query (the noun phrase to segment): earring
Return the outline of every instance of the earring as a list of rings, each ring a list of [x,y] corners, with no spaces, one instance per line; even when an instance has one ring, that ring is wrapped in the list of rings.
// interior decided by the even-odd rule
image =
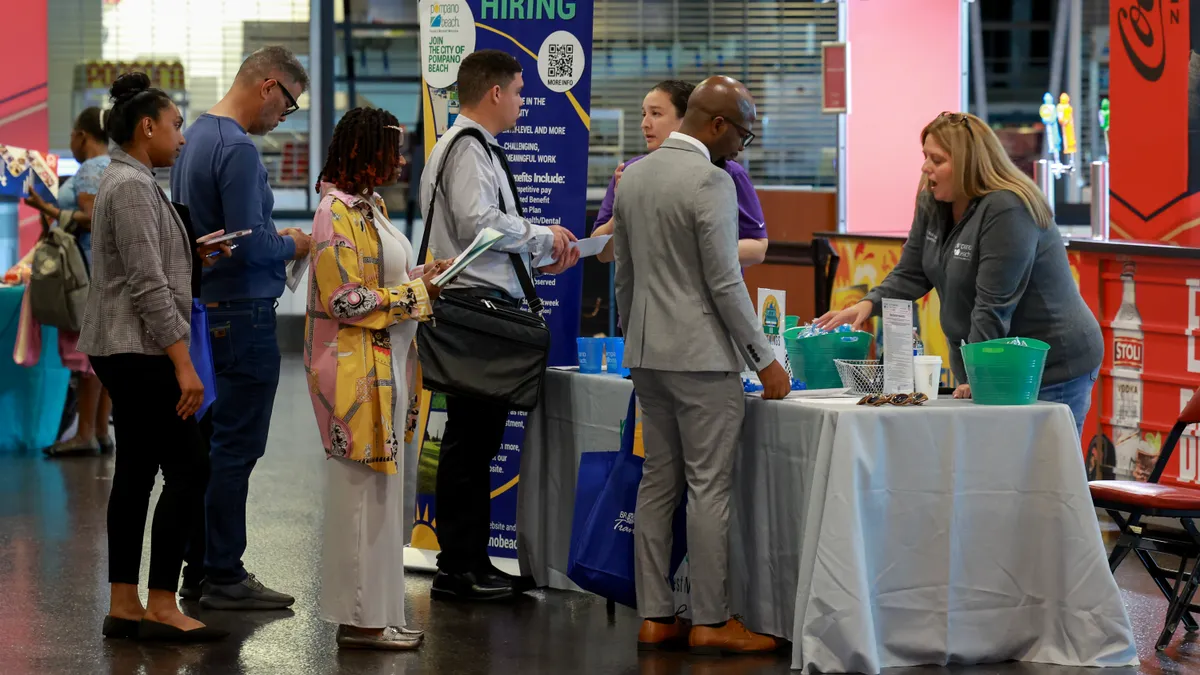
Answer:
[[[152,132],[148,131],[147,133],[147,137],[150,138],[153,136]]]

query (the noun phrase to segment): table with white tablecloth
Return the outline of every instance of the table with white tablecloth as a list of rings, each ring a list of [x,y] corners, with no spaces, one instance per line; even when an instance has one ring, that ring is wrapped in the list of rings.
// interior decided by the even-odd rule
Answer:
[[[736,466],[731,511],[729,588],[732,611],[743,616],[748,628],[792,640],[794,669],[876,673],[884,667],[1014,660],[1070,665],[1121,666],[1138,664],[1129,618],[1107,563],[1070,411],[1060,404],[986,408],[966,401],[937,400],[918,407],[856,406],[854,400],[793,398],[772,402],[750,395]],[[572,588],[566,576],[576,477],[581,453],[616,450],[633,383],[616,377],[552,370],[546,378],[541,405],[527,420],[521,470],[517,530],[522,569],[544,586]]]

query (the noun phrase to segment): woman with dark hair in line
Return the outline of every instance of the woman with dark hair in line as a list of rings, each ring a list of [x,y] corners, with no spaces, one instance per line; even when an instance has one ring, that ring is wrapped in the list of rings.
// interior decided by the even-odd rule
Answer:
[[[720,164],[734,180],[738,204],[738,256],[743,268],[764,262],[768,246],[767,233],[761,205],[747,171],[735,161],[725,161]],[[696,85],[684,81],[668,80],[658,84],[645,96],[642,107],[642,128],[648,152],[653,152],[674,132],[678,131],[688,107],[688,100]],[[619,165],[609,185],[596,219],[592,237],[613,234],[613,204],[615,200],[615,192],[625,168],[644,157],[640,154]],[[614,261],[613,243],[611,239],[597,258],[602,262],[609,263]],[[748,147],[753,139],[753,134],[743,141]]]
[[[403,551],[413,516],[412,509],[417,453],[414,437],[420,388],[415,342],[418,323],[429,319],[440,289],[431,282],[451,261],[417,266],[411,242],[391,222],[376,188],[396,182],[402,163],[403,130],[394,116],[383,110],[359,108],[348,111],[336,127],[317,187],[322,197],[314,219],[305,340],[305,364],[313,405],[327,460],[326,507],[322,557],[321,616],[338,627],[337,643],[345,649],[415,650],[422,642],[423,632],[405,629]]]
[[[184,642],[213,641],[227,635],[181,613],[175,596],[195,501],[203,499],[208,460],[195,416],[203,401],[203,386],[189,355],[193,259],[209,262],[214,251],[229,256],[228,244],[206,245],[194,250],[182,221],[154,179],[153,169],[172,166],[184,142],[181,113],[166,92],[152,88],[145,73],[132,73],[119,77],[111,89],[112,106],[105,129],[116,146],[98,189],[93,214],[94,269],[79,344],[112,397],[122,433],[122,450],[116,458],[107,516],[110,594],[110,609],[102,627],[105,637]],[[138,587],[146,514],[155,478],[161,468],[165,482],[153,518],[147,606],[141,604]]]
[[[103,126],[104,113],[97,107],[89,107],[79,114],[70,138],[70,147],[74,158],[79,164],[77,172],[60,186],[56,206],[48,204],[35,192],[25,198],[26,204],[44,214],[66,232],[74,235],[89,269],[91,265],[91,229],[94,204],[101,177],[110,162],[107,133]],[[109,433],[109,419],[111,411],[111,400],[96,376],[87,357],[77,350],[78,333],[60,330],[58,334],[60,355],[64,365],[78,376],[78,422],[76,436],[44,449],[46,455],[53,457],[99,452],[106,454],[113,452],[115,445]]]

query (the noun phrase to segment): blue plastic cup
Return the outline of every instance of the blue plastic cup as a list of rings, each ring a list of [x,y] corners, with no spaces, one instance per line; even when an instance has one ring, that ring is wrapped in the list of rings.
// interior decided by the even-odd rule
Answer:
[[[620,337],[605,338],[605,354],[607,370],[608,373],[624,377],[629,375],[630,371],[622,366],[624,351],[624,339]]]
[[[601,373],[604,362],[605,354],[604,340],[600,338],[577,338],[577,344],[579,367],[579,372],[593,374]]]

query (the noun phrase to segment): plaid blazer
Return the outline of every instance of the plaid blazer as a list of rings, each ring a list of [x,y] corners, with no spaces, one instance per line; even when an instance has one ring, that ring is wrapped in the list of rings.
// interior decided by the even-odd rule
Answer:
[[[91,287],[78,345],[80,351],[93,356],[133,353],[157,355],[176,342],[190,340],[191,287],[193,252],[184,225],[146,166],[119,149],[111,152],[112,162],[103,174],[95,201],[92,226],[93,265]]]

